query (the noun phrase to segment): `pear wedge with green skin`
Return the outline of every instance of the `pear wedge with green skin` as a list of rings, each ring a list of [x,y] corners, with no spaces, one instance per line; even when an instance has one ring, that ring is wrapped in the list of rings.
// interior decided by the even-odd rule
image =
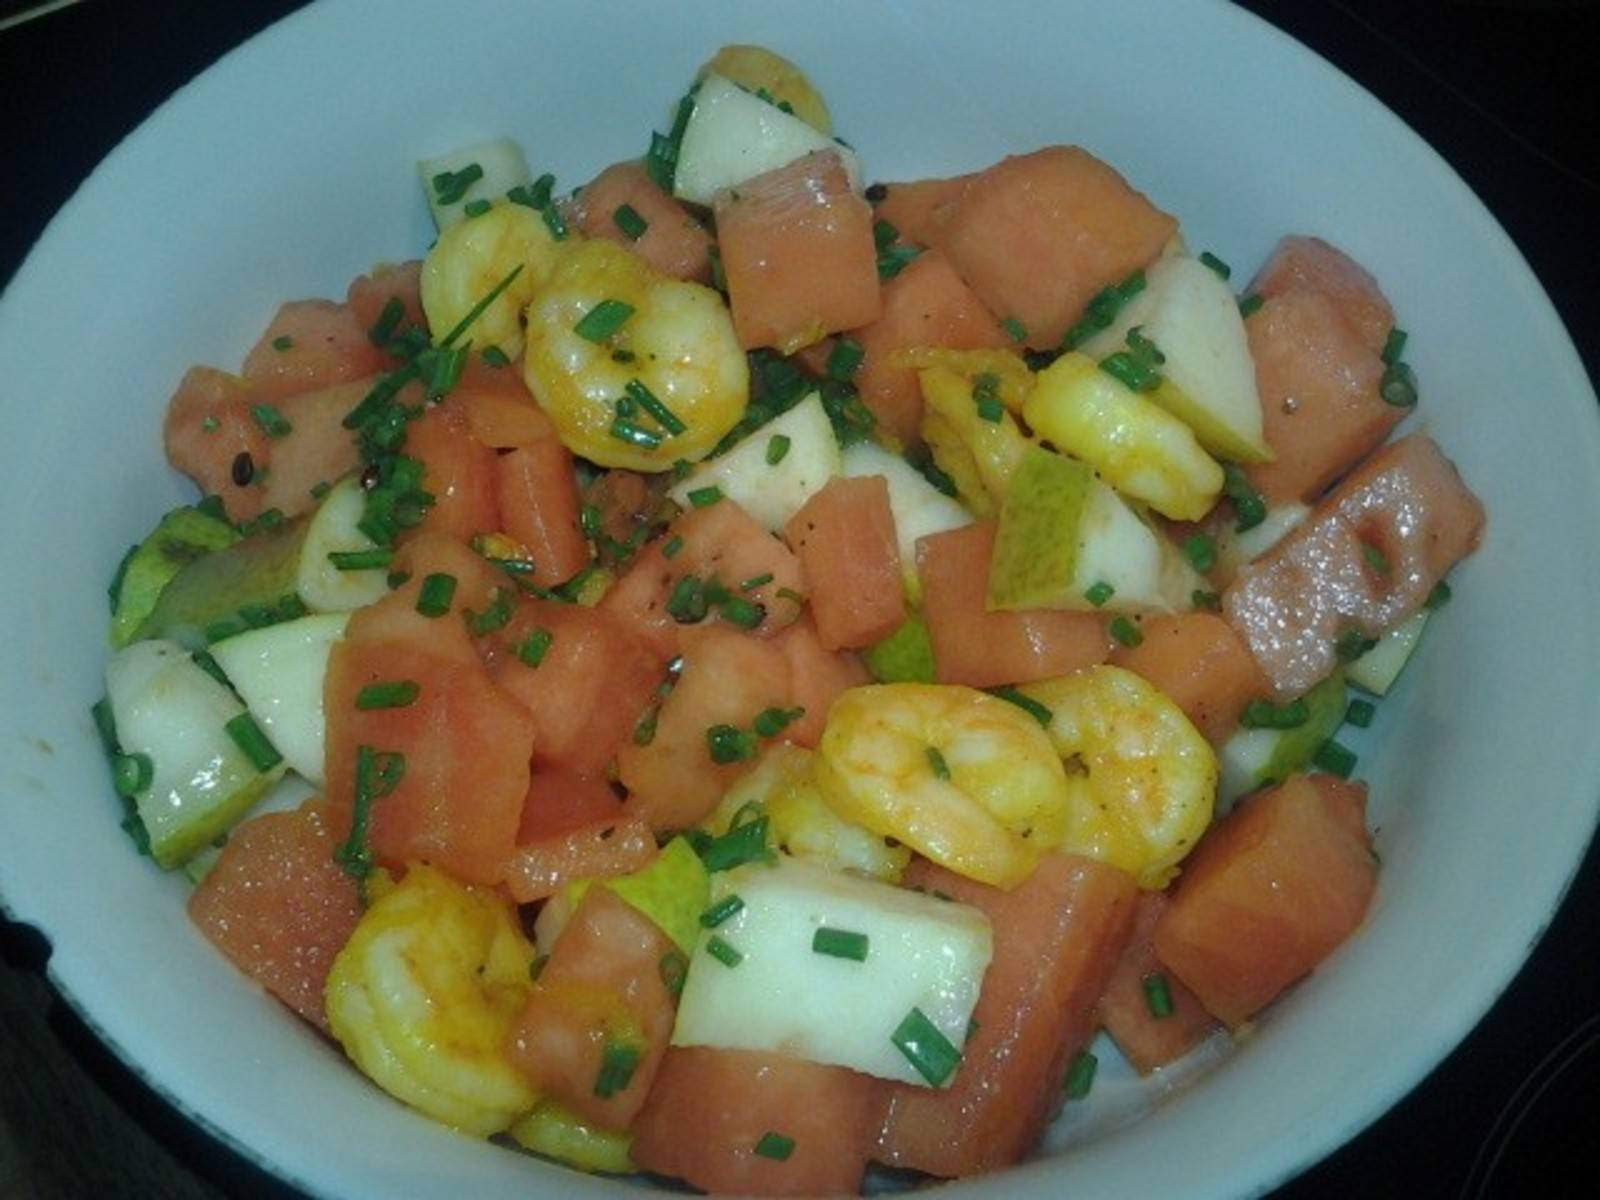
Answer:
[[[196,664],[187,649],[169,640],[149,640],[134,643],[115,654],[106,667],[106,689],[122,754],[143,756],[150,763],[150,780],[134,796],[137,811],[149,835],[152,858],[165,869],[180,866],[237,823],[284,774],[281,762],[261,771],[227,732],[227,724],[247,711],[231,690]]]
[[[935,683],[935,666],[930,634],[921,614],[913,611],[893,634],[863,651],[863,660],[875,680],[881,683],[910,682]]]
[[[1344,719],[1348,698],[1345,672],[1339,669],[1316,685],[1302,697],[1309,712],[1305,722],[1290,729],[1240,728],[1218,751],[1220,774],[1217,817],[1222,815],[1241,796],[1306,769],[1322,745],[1337,732]]]
[[[888,483],[890,505],[908,600],[914,604],[920,601],[921,589],[916,567],[916,543],[920,538],[973,524],[973,515],[957,501],[937,489],[905,459],[872,442],[860,442],[845,448],[841,454],[842,474],[847,477],[883,476]]]
[[[1346,677],[1350,683],[1371,694],[1381,697],[1387,694],[1416,650],[1432,611],[1423,609],[1381,636],[1373,647],[1350,664],[1346,670]]]
[[[1264,555],[1301,523],[1311,512],[1310,506],[1292,501],[1270,507],[1263,521],[1240,533],[1231,521],[1224,524],[1215,535],[1217,581],[1225,586],[1240,568]]]
[[[192,507],[181,507],[168,512],[149,535],[129,554],[113,586],[113,614],[110,633],[112,647],[118,650],[130,643],[155,607],[165,587],[186,565],[237,542],[240,536],[232,524]]]
[[[1150,394],[1152,400],[1187,424],[1204,448],[1219,459],[1242,463],[1272,462],[1274,455],[1264,439],[1254,363],[1235,296],[1224,280],[1199,260],[1181,255],[1159,259],[1146,272],[1146,286],[1122,308],[1112,325],[1087,340],[1078,348],[1097,360],[1124,348],[1128,332],[1135,327],[1165,355],[1161,370],[1166,383]]]
[[[418,161],[418,170],[425,197],[436,227],[441,232],[467,218],[466,207],[478,201],[492,202],[503,197],[514,187],[530,185],[533,178],[521,146],[510,138],[499,138],[466,146],[439,156]],[[481,173],[463,188],[452,186],[452,177],[476,167]]]

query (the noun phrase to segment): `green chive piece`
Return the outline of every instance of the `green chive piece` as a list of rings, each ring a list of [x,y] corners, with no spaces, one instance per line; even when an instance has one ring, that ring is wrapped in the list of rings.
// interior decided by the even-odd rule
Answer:
[[[1136,647],[1142,643],[1143,637],[1136,624],[1126,616],[1119,615],[1111,621],[1109,628],[1112,637],[1124,646],[1131,648]]]
[[[648,221],[644,218],[630,205],[625,203],[617,207],[613,213],[613,220],[618,229],[631,241],[636,241],[648,230]]]
[[[104,752],[109,757],[118,753],[118,740],[114,717],[108,698],[103,697],[90,708],[91,715]]]
[[[568,235],[568,228],[558,206],[553,204],[546,204],[541,211],[541,217],[555,241],[563,241]]]
[[[739,584],[739,590],[748,592],[756,589],[773,581],[774,575],[769,572],[758,575],[749,578]]]
[[[942,753],[937,747],[929,746],[926,749],[926,755],[930,768],[937,779],[947,781],[951,780],[951,771]]]
[[[474,218],[489,212],[492,203],[486,198],[479,198],[471,201],[463,206],[463,213],[468,218]]]
[[[579,520],[580,528],[587,539],[594,541],[602,534],[603,519],[599,508],[592,504],[584,504],[580,507]]]
[[[792,601],[795,605],[800,606],[804,605],[805,601],[804,595],[788,587],[778,588],[775,594],[779,598]]]
[[[632,422],[620,414],[612,422],[608,431],[609,435],[623,442],[651,450],[658,448],[662,441],[661,436]]]
[[[1084,591],[1084,599],[1095,608],[1100,608],[1114,596],[1116,590],[1110,583],[1100,580]]]
[[[733,946],[718,935],[713,935],[706,944],[706,952],[729,968],[736,967],[743,959],[743,954]]]
[[[358,710],[366,711],[407,707],[414,703],[420,694],[420,684],[410,680],[401,680],[375,683],[364,686],[357,694],[355,705]]]
[[[243,712],[228,721],[224,727],[229,736],[250,761],[258,772],[267,772],[282,762],[282,756],[272,744],[249,712]]]
[[[251,405],[250,410],[252,418],[260,429],[270,438],[282,438],[292,432],[293,426],[273,405],[262,403]]]
[[[451,348],[460,337],[514,281],[524,268],[524,264],[518,264],[472,307],[438,344],[442,348]],[[351,419],[347,416],[346,423]]]
[[[368,745],[358,745],[354,774],[354,798],[351,828],[347,840],[334,850],[333,858],[345,872],[363,883],[372,869],[373,857],[366,840],[372,802],[392,793],[404,777],[406,766],[405,756],[398,752],[378,752]]]
[[[667,432],[669,436],[677,436],[686,432],[687,427],[681,419],[642,382],[636,378],[625,384],[625,392],[646,412],[650,414]]]
[[[544,209],[550,204],[555,183],[555,174],[547,172],[539,176],[531,186],[530,195],[532,206],[538,209]]]
[[[481,357],[485,364],[493,368],[503,368],[509,366],[511,361],[504,351],[495,345],[482,350]]]
[[[286,351],[292,348],[294,344],[293,338],[288,335],[281,335],[274,338],[271,344],[274,350],[281,352]]]
[[[712,244],[707,250],[711,276],[711,280],[714,290],[726,294],[728,290],[725,271],[719,246]]]
[[[775,434],[770,437],[765,452],[765,460],[768,465],[773,466],[778,465],[788,453],[791,446],[791,437],[781,434]]]
[[[1225,281],[1231,277],[1231,266],[1209,251],[1203,251],[1199,257],[1199,261],[1214,272],[1219,278]]]
[[[1337,741],[1330,738],[1317,751],[1312,760],[1312,765],[1321,770],[1345,779],[1349,778],[1357,762],[1357,755]]]
[[[919,1008],[914,1007],[891,1035],[891,1041],[923,1078],[934,1087],[941,1086],[955,1070],[961,1059],[961,1053],[942,1033]]]
[[[697,577],[690,575],[682,578],[676,583],[664,606],[666,613],[680,624],[696,623],[704,619],[708,611],[708,602],[705,597],[703,584]]]
[[[511,592],[507,589],[496,587],[493,593],[490,605],[480,614],[470,610],[464,610],[463,614],[470,633],[474,636],[484,636],[502,629],[509,621],[513,613],[514,606]]]
[[[1379,389],[1382,399],[1392,406],[1403,408],[1415,407],[1418,399],[1417,382],[1414,370],[1406,362],[1398,362],[1388,366],[1381,379]]]
[[[1276,705],[1269,701],[1257,699],[1249,701],[1241,715],[1240,722],[1243,727],[1249,729],[1289,730],[1304,725],[1310,715],[1309,705],[1305,699],[1299,698],[1284,705]]]
[[[804,716],[806,710],[802,705],[786,709],[773,707],[762,710],[753,720],[752,725],[754,732],[761,737],[766,738],[776,737],[793,722]]]
[[[847,337],[841,337],[835,341],[826,361],[825,372],[828,377],[843,382],[848,382],[860,367],[864,357],[864,350],[859,343]]]
[[[1190,564],[1201,573],[1209,572],[1216,563],[1216,545],[1213,538],[1203,533],[1197,533],[1187,538],[1183,544],[1183,551]]]
[[[686,494],[691,505],[696,508],[704,508],[716,503],[724,497],[720,488],[714,484],[703,488],[691,490]]]
[[[1394,366],[1401,361],[1408,338],[1407,332],[1397,326],[1390,329],[1380,355],[1382,361],[1388,366]]]
[[[745,903],[739,895],[731,894],[706,909],[699,915],[699,924],[705,928],[715,928],[743,910]]]
[[[758,1156],[777,1161],[786,1161],[792,1154],[796,1144],[794,1139],[773,1131],[767,1131],[759,1140],[754,1148],[754,1153]]]
[[[682,550],[684,543],[680,536],[674,535],[664,542],[662,548],[663,557],[669,560],[673,559]]]
[[[608,298],[601,301],[586,313],[573,327],[573,331],[581,337],[596,344],[604,342],[615,334],[635,312],[634,306],[622,301]]]
[[[720,609],[723,619],[741,629],[752,630],[761,625],[767,615],[765,607],[742,597],[731,596],[721,602]]]
[[[1065,1083],[1065,1093],[1069,1100],[1080,1100],[1088,1096],[1092,1088],[1098,1064],[1096,1056],[1087,1051],[1081,1051],[1074,1059],[1068,1071]]]
[[[825,926],[815,930],[812,942],[813,953],[860,962],[866,961],[869,951],[869,936],[863,933],[830,928]]]
[[[1153,972],[1144,976],[1141,981],[1148,1011],[1154,1019],[1165,1019],[1171,1017],[1174,1011],[1173,1001],[1169,983],[1165,975],[1159,972]]]
[[[1250,294],[1240,298],[1238,302],[1238,308],[1242,318],[1247,318],[1263,306],[1265,298],[1259,294]]]
[[[374,344],[381,347],[387,344],[406,313],[405,303],[397,296],[391,296],[386,302],[376,321],[368,331],[369,340]]]
[[[880,281],[886,281],[895,277],[922,253],[920,248],[904,244],[888,246],[880,251],[877,260],[877,271]]]
[[[1026,341],[1028,336],[1026,327],[1021,321],[1014,317],[1008,317],[1001,322],[1001,327],[1013,342],[1021,343]]]
[[[1430,592],[1424,603],[1424,608],[1430,612],[1436,611],[1448,603],[1452,595],[1451,587],[1441,579]]]
[[[467,344],[458,347],[437,349],[429,354],[428,391],[430,399],[440,399],[449,394],[458,382],[466,364],[468,349]]]
[[[714,763],[723,764],[746,761],[755,756],[756,748],[754,735],[729,724],[717,724],[706,729],[706,738],[709,756]]]
[[[484,173],[480,164],[473,162],[458,171],[437,173],[431,178],[436,200],[441,206],[458,203],[472,184],[482,178]]]
[[[530,962],[528,971],[530,982],[537,982],[548,962],[549,954],[536,954]]]
[[[711,840],[699,853],[706,871],[713,873],[732,869],[749,862],[775,862],[775,855],[766,842],[770,821],[765,815],[757,815],[752,819],[741,822],[737,818],[725,833]]]
[[[425,616],[435,618],[445,615],[451,608],[457,584],[456,577],[446,573],[434,573],[426,576],[422,583],[416,603],[416,611]]]
[[[392,550],[387,548],[376,548],[362,551],[330,551],[327,556],[330,563],[335,569],[342,571],[373,570],[387,569],[392,563],[394,555]]]
[[[1223,464],[1224,476],[1223,494],[1233,502],[1236,518],[1235,530],[1242,533],[1260,524],[1265,518],[1267,509],[1264,499],[1239,468],[1232,464]]]
[[[1370,638],[1357,629],[1348,629],[1338,636],[1335,645],[1336,656],[1340,662],[1352,662],[1364,655],[1376,645],[1376,639]]]
[[[231,683],[213,656],[205,650],[195,651],[191,656],[192,661],[214,679],[225,686],[231,687]]]
[[[1375,714],[1375,706],[1369,701],[1358,698],[1350,701],[1344,717],[1344,722],[1358,728],[1366,728],[1370,726]]]
[[[675,997],[681,994],[686,979],[688,968],[688,961],[681,951],[674,949],[664,953],[658,963],[658,972],[662,982],[670,994]]]
[[[1377,574],[1386,578],[1392,574],[1392,568],[1387,558],[1379,548],[1363,541],[1361,545],[1361,550],[1365,563]]]
[[[539,666],[554,640],[554,635],[550,630],[543,628],[536,628],[522,641],[517,650],[517,656],[524,665],[534,668]]]
[[[1200,611],[1221,612],[1221,596],[1218,592],[1196,589],[1191,592],[1191,605],[1194,610]]]
[[[594,1083],[593,1093],[597,1098],[606,1099],[625,1089],[631,1080],[641,1059],[640,1047],[632,1043],[612,1041],[608,1038],[603,1046],[601,1065]]]
[[[1102,371],[1116,379],[1131,390],[1140,393],[1153,391],[1163,382],[1158,372],[1129,352],[1117,351],[1100,360],[1099,366]]]
[[[659,718],[659,707],[652,707],[636,722],[633,732],[633,743],[638,746],[647,746],[653,742]]]
[[[1023,693],[1014,687],[1004,686],[989,689],[991,694],[1026,711],[1044,728],[1048,728],[1053,720],[1053,712],[1049,707]]]
[[[1000,423],[1004,414],[1004,407],[997,398],[985,396],[986,397],[976,397],[977,403],[977,411],[980,419],[990,423]]]
[[[141,753],[115,755],[112,766],[113,787],[119,797],[130,799],[149,788],[153,777],[153,765],[149,756]]]

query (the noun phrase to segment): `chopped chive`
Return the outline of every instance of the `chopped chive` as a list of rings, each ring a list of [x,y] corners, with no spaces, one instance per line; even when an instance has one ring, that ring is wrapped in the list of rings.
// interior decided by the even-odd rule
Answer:
[[[1094,607],[1098,609],[1111,599],[1115,593],[1114,586],[1105,581],[1098,581],[1085,590],[1084,599]]]
[[[469,609],[462,612],[472,636],[483,636],[498,631],[508,623],[512,615],[514,607],[511,593],[507,588],[496,587],[494,591],[489,605],[481,614]]]
[[[725,294],[728,290],[725,272],[719,245],[713,244],[707,250],[712,285],[714,289]]]
[[[706,729],[706,739],[709,756],[714,763],[727,764],[744,761],[754,757],[756,750],[754,734],[729,724],[717,724]]]
[[[1026,341],[1028,334],[1025,325],[1015,317],[1008,317],[1001,322],[1001,327],[1013,342],[1021,343]]]
[[[1141,981],[1148,1011],[1154,1019],[1163,1019],[1171,1017],[1174,1011],[1173,1002],[1169,983],[1165,975],[1159,972],[1153,972],[1144,976]]]
[[[804,716],[806,710],[802,705],[787,709],[774,707],[762,710],[753,720],[752,725],[754,732],[761,737],[770,738],[777,736],[792,723]]]
[[[765,460],[768,465],[774,466],[780,463],[787,454],[791,446],[791,438],[782,434],[773,434],[768,442],[765,453]]]
[[[1132,391],[1141,393],[1155,390],[1162,382],[1161,375],[1145,362],[1141,362],[1134,354],[1118,350],[1100,360],[1098,365],[1102,371],[1116,379]]]
[[[1250,294],[1239,298],[1238,305],[1239,312],[1242,318],[1247,318],[1263,306],[1265,298],[1259,294]]]
[[[629,1042],[612,1041],[609,1037],[603,1046],[601,1064],[594,1083],[593,1094],[598,1098],[607,1099],[626,1088],[634,1075],[641,1058],[640,1047]]]
[[[1306,723],[1310,715],[1309,705],[1305,699],[1298,698],[1281,706],[1262,699],[1251,700],[1245,707],[1240,718],[1241,725],[1248,729],[1263,729],[1284,730],[1296,728]]]
[[[697,576],[687,575],[678,580],[665,602],[664,611],[680,624],[696,623],[704,619],[708,611],[708,603],[705,596],[703,583]]]
[[[115,755],[112,766],[113,787],[119,797],[130,799],[149,787],[153,777],[153,765],[149,756],[141,753]]]
[[[237,528],[242,536],[247,537],[260,533],[270,532],[280,528],[286,523],[286,518],[279,508],[273,507],[265,510],[252,519],[240,523]],[[258,482],[266,474],[263,472],[257,476]]]
[[[1216,563],[1216,545],[1213,538],[1203,533],[1196,533],[1187,538],[1183,544],[1183,551],[1190,564],[1201,573],[1209,572]]]
[[[729,943],[717,935],[712,935],[706,943],[706,952],[729,968],[736,967],[743,959],[743,954]]]
[[[723,493],[718,486],[713,484],[703,488],[691,490],[686,494],[691,505],[696,508],[704,508],[716,503],[723,498]]]
[[[774,577],[772,573],[768,572],[748,578],[739,584],[739,591],[752,591],[773,581]]]
[[[860,962],[866,961],[869,951],[869,936],[863,933],[831,928],[824,926],[815,931],[812,941],[812,951],[817,954]]]
[[[463,205],[463,214],[468,218],[474,218],[489,212],[491,207],[491,202],[485,198],[477,198]]]
[[[736,894],[731,894],[702,911],[699,917],[700,926],[708,929],[717,927],[745,908],[743,898]]]
[[[405,315],[406,307],[403,301],[397,296],[391,296],[386,302],[376,321],[368,330],[368,338],[374,344],[381,347],[387,344]]]
[[[511,361],[504,351],[497,346],[490,346],[482,351],[481,357],[485,364],[493,368],[503,368],[509,366]]]
[[[386,569],[392,564],[394,555],[393,550],[386,548],[376,548],[359,551],[330,551],[327,556],[329,562],[336,570],[343,571],[373,570]]]
[[[354,795],[351,826],[348,838],[333,853],[334,860],[347,873],[363,884],[373,865],[372,852],[366,841],[372,803],[392,793],[404,777],[406,766],[405,756],[398,752],[380,752],[364,744],[357,747],[353,786]]]
[[[525,267],[519,263],[478,301],[446,335],[438,344],[442,348],[452,347],[459,338],[515,280]]]
[[[443,206],[459,203],[471,185],[483,177],[484,171],[480,164],[473,162],[458,171],[447,171],[436,174],[431,178],[437,204]]]
[[[998,399],[989,396],[977,397],[977,411],[979,418],[989,423],[1000,423],[1004,414],[1004,407]]]
[[[292,348],[294,344],[293,338],[288,335],[281,335],[274,338],[271,344],[274,350],[281,352],[286,351]]]
[[[429,353],[428,394],[431,399],[441,399],[452,391],[458,382],[465,367],[469,346],[465,345],[447,348],[443,347]]]
[[[579,518],[580,528],[586,538],[592,541],[597,539],[602,534],[603,519],[599,508],[592,504],[584,504],[580,507]]]
[[[1191,605],[1194,610],[1198,611],[1221,612],[1221,595],[1217,592],[1200,589],[1194,589],[1191,594]]]
[[[877,258],[877,271],[880,281],[886,281],[894,278],[923,252],[917,247],[901,244],[887,247],[881,250]]]
[[[1451,599],[1452,593],[1451,589],[1445,581],[1441,580],[1432,589],[1424,602],[1424,608],[1431,612],[1443,607]]]
[[[1132,648],[1142,644],[1143,636],[1135,623],[1126,616],[1119,615],[1112,620],[1109,627],[1109,631],[1114,639],[1126,647]]]
[[[319,501],[326,496],[331,489],[331,484],[325,480],[319,482],[308,489],[310,497]]]
[[[1358,629],[1346,629],[1335,641],[1335,653],[1339,661],[1348,663],[1360,658],[1376,645],[1376,639],[1367,637]]]
[[[648,230],[648,222],[630,205],[625,203],[617,207],[613,213],[613,221],[617,228],[631,241],[636,241]]]
[[[762,605],[739,596],[731,596],[721,601],[720,610],[723,619],[741,629],[752,630],[761,625],[766,616],[766,608]]]
[[[541,210],[541,218],[554,239],[558,242],[564,240],[568,235],[568,228],[558,206],[554,204],[546,204]]]
[[[555,183],[555,177],[553,173],[546,172],[537,177],[527,192],[532,207],[539,209],[545,209],[550,203]]]
[[[634,306],[622,301],[608,298],[602,300],[587,312],[573,327],[573,332],[584,339],[598,344],[607,340],[617,332],[635,312]]]
[[[1392,406],[1404,408],[1415,407],[1418,397],[1417,382],[1414,370],[1406,362],[1397,362],[1387,367],[1380,381],[1379,389],[1382,399]]]
[[[914,1007],[891,1035],[891,1041],[917,1072],[932,1086],[939,1087],[948,1079],[960,1063],[961,1053],[940,1031],[919,1008]]]
[[[664,558],[671,560],[682,550],[684,543],[681,536],[674,535],[663,542],[662,553]]]
[[[792,1154],[796,1144],[794,1139],[773,1131],[765,1132],[754,1147],[754,1153],[758,1156],[776,1161],[786,1161]]]
[[[202,419],[201,428],[204,433],[212,433],[220,428],[220,423],[217,418],[213,415],[208,414]]]
[[[899,238],[899,230],[890,222],[881,218],[874,221],[873,228],[873,237],[875,247],[879,252],[894,244]]]
[[[1260,524],[1265,519],[1267,508],[1264,499],[1239,468],[1230,463],[1223,466],[1224,475],[1223,494],[1233,501],[1236,517],[1235,530],[1242,533]]]
[[[1362,542],[1361,549],[1363,558],[1367,565],[1377,574],[1384,577],[1392,575],[1392,567],[1387,558],[1380,549],[1370,543]]]
[[[1013,687],[1003,686],[990,689],[991,694],[1026,711],[1044,728],[1048,728],[1053,720],[1053,712],[1049,707]]]
[[[104,752],[108,757],[118,753],[118,740],[113,712],[108,697],[103,697],[90,708],[91,715]]]
[[[713,873],[732,869],[750,862],[771,862],[776,857],[766,843],[770,818],[759,814],[752,819],[741,822],[736,818],[725,833],[711,840],[699,853],[706,871]]]
[[[1090,300],[1082,318],[1066,332],[1060,347],[1063,351],[1072,350],[1095,334],[1111,325],[1126,302],[1144,289],[1146,281],[1142,270],[1136,271],[1121,283],[1105,287]]]
[[[416,611],[425,616],[434,618],[442,616],[448,612],[452,603],[457,584],[456,578],[452,575],[444,573],[434,573],[426,576],[422,583],[416,603]]]
[[[841,337],[835,341],[826,361],[825,372],[828,377],[843,382],[849,382],[861,365],[864,357],[864,350],[859,343],[847,337]]]
[[[626,443],[650,450],[658,448],[662,441],[661,436],[650,430],[646,429],[619,415],[612,422],[608,432],[610,436]]]
[[[525,665],[531,668],[538,668],[554,639],[554,635],[550,630],[543,628],[536,628],[528,634],[518,647],[517,652],[518,659]]]
[[[789,600],[798,606],[805,605],[805,597],[800,593],[788,587],[780,587],[775,594],[778,598]]]
[[[681,951],[674,949],[663,954],[658,963],[658,972],[662,982],[670,994],[675,997],[681,994],[688,970],[688,963]]]
[[[530,982],[537,982],[548,964],[549,954],[537,954],[530,960],[528,972]]]
[[[683,421],[640,380],[632,379],[625,386],[625,391],[640,407],[657,421],[670,436],[682,435],[687,428]]]
[[[231,687],[231,683],[219,665],[211,654],[204,650],[194,652],[191,656],[192,661],[214,679],[225,686]]]
[[[1087,1051],[1081,1051],[1074,1059],[1068,1071],[1065,1083],[1065,1093],[1068,1099],[1080,1100],[1088,1096],[1092,1088],[1098,1064],[1096,1056]]]
[[[1321,770],[1347,780],[1353,771],[1357,761],[1357,755],[1337,741],[1331,738],[1320,746],[1312,760],[1312,765]]]
[[[1209,251],[1203,251],[1199,257],[1199,261],[1214,272],[1219,278],[1225,281],[1231,277],[1231,266]]]
[[[1375,706],[1369,701],[1357,698],[1350,701],[1345,713],[1344,722],[1358,728],[1366,728],[1370,726],[1375,714]]]
[[[357,694],[355,705],[357,709],[365,711],[407,707],[414,703],[420,694],[420,684],[410,680],[373,683],[363,687]]]
[[[951,780],[951,772],[947,762],[942,753],[937,747],[930,746],[926,748],[926,756],[929,766],[936,778],[946,781]]]
[[[267,772],[282,762],[282,756],[272,744],[250,713],[246,710],[225,723],[224,729],[235,744],[246,756],[258,772]]]
[[[1382,361],[1388,366],[1394,366],[1401,361],[1408,338],[1407,332],[1397,326],[1390,329],[1380,355]]]
[[[268,438],[282,438],[292,432],[293,426],[273,405],[258,402],[250,407],[251,418]]]
[[[659,718],[659,707],[652,706],[636,723],[632,735],[633,744],[637,746],[647,746],[653,742]]]

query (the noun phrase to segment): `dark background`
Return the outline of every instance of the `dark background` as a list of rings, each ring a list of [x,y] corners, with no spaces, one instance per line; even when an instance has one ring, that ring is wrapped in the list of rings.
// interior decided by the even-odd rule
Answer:
[[[1600,350],[1594,239],[1600,195],[1600,144],[1590,117],[1599,94],[1594,0],[1457,0],[1453,3],[1382,0],[1248,0],[1244,5],[1299,38],[1376,94],[1441,152],[1507,228],[1550,293],[1588,364]],[[1420,1088],[1354,1142],[1277,1193],[1285,1199],[1518,1196],[1538,1188],[1545,1196],[1594,1195],[1592,1099],[1600,1082],[1600,855],[1592,847],[1585,868],[1531,961],[1479,1028]],[[30,931],[0,924],[0,1198],[150,1197],[286,1200],[296,1195],[193,1128],[109,1055],[40,978],[47,949]],[[0,134],[6,162],[0,223],[0,280],[9,278],[44,225],[104,154],[173,91],[233,46],[300,4],[290,0],[88,0],[0,32]],[[0,0],[0,21],[31,6],[18,0]]]

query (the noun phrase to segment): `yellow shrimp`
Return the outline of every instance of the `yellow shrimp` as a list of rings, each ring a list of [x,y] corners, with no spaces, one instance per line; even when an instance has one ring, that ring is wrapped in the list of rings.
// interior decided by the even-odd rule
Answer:
[[[996,513],[1009,489],[1010,480],[1031,442],[1001,401],[1000,375],[982,371],[975,380],[944,366],[932,366],[918,372],[925,408],[922,430],[938,465],[955,480],[960,499],[980,518]],[[977,387],[986,374],[987,393],[980,395]],[[991,403],[997,406],[991,411],[979,406]]]
[[[508,1032],[529,994],[533,948],[521,933],[510,906],[490,894],[468,888],[431,867],[414,864],[401,882],[372,903],[330,970],[324,999],[331,1029],[356,1065],[390,1094],[435,1119],[469,1133],[485,1136],[501,1131],[536,1104],[539,1097],[501,1051]]]
[[[738,814],[750,804],[757,804],[769,819],[772,839],[789,854],[815,862],[834,870],[846,870],[896,883],[909,863],[910,853],[904,846],[891,846],[879,835],[840,816],[825,803],[815,777],[815,751],[782,743],[769,749],[755,769],[734,783],[704,826],[715,835],[725,832]]]
[[[1017,885],[1031,873],[1039,852],[1057,846],[1066,830],[1068,782],[1060,757],[1035,719],[1014,705],[974,689],[952,685],[901,683],[850,688],[834,702],[818,750],[815,770],[825,801],[841,816],[885,837],[892,837],[955,872],[1005,889]]]
[[[1018,689],[1051,710],[1048,736],[1068,766],[1069,800],[1061,849],[1105,861],[1133,873],[1142,887],[1155,890],[1165,886],[1211,821],[1218,777],[1217,761],[1211,748],[1174,702],[1138,674],[1106,664]]]
[[[468,341],[479,351],[493,345],[514,360],[523,348],[522,311],[553,271],[560,247],[540,215],[527,206],[499,200],[485,213],[460,221],[444,231],[424,259],[421,277],[421,302],[435,340],[442,340],[517,268],[522,269],[458,338],[460,345]]]
[[[551,278],[528,307],[524,374],[528,387],[554,422],[568,449],[603,466],[657,472],[670,469],[677,460],[695,461],[707,454],[741,417],[748,399],[748,367],[723,299],[710,288],[661,275],[636,255],[611,242],[599,239],[577,244],[564,252]],[[593,340],[577,331],[578,324],[608,300],[630,308],[613,332]],[[685,427],[676,435],[628,393],[628,385],[636,380]],[[619,418],[618,401],[632,412]]]

